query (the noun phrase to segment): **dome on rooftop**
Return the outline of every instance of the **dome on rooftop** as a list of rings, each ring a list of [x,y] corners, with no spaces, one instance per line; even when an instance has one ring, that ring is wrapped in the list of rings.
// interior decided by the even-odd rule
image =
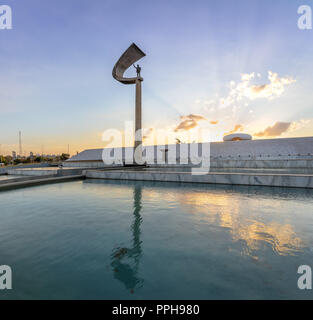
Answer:
[[[223,141],[237,141],[252,140],[252,136],[248,134],[242,133],[232,133],[234,134],[230,134],[223,137]]]

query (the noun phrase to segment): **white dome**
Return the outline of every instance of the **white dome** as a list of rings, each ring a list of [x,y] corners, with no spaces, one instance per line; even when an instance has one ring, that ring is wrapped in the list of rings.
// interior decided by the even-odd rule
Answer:
[[[223,140],[226,141],[237,141],[248,140],[252,140],[252,136],[248,134],[240,133],[235,133],[233,134],[227,135],[223,137]]]

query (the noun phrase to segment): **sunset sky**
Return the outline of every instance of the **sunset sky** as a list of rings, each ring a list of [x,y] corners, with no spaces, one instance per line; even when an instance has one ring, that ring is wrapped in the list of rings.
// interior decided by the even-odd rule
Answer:
[[[140,63],[142,67],[143,85],[143,125],[146,129],[146,144],[154,143],[153,132],[161,129],[179,137],[200,127],[209,128],[213,141],[221,141],[225,133],[240,132],[250,133],[256,139],[283,137],[313,136],[313,30],[299,30],[297,26],[298,15],[297,10],[300,5],[307,4],[313,6],[313,0],[196,0],[192,1],[172,0],[56,0],[52,1],[34,0],[21,1],[5,0],[0,3],[10,5],[13,12],[13,30],[0,30],[0,60],[1,70],[0,101],[0,141],[2,154],[11,154],[12,149],[18,151],[18,130],[22,131],[24,152],[41,153],[42,149],[47,154],[66,152],[69,143],[71,155],[86,148],[103,148],[102,132],[111,128],[123,130],[125,121],[134,120],[134,86],[125,86],[112,79],[112,68],[119,57],[133,41],[148,55]],[[136,74],[131,69],[128,74]]]

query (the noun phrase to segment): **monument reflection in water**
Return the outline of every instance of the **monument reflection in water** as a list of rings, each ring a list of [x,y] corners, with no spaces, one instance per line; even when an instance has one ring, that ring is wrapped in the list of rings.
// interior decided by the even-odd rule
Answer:
[[[142,250],[141,246],[142,242],[140,239],[141,232],[140,227],[142,222],[142,218],[140,214],[142,207],[141,200],[142,202],[142,190],[141,186],[134,185],[134,197],[133,212],[134,218],[133,222],[131,226],[132,236],[132,244],[131,248],[123,247],[114,248],[111,257],[112,260],[111,265],[114,273],[114,277],[120,281],[125,285],[126,289],[133,293],[136,291],[134,290],[143,286],[144,280],[138,277],[138,271],[141,255],[142,257]]]

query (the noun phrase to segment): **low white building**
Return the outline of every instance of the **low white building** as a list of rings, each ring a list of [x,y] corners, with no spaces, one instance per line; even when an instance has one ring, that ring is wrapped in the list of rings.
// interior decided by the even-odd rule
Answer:
[[[181,163],[188,164],[194,154],[194,150],[198,150],[198,155],[202,157],[209,157],[211,161],[226,161],[235,160],[239,166],[239,161],[258,161],[281,160],[285,161],[292,160],[313,160],[313,137],[307,137],[303,138],[289,138],[256,140],[243,140],[193,144],[177,144],[162,146],[143,146],[143,156],[149,164],[159,164],[163,165],[176,163],[179,167]],[[113,158],[120,158],[120,165],[130,160],[133,153],[133,148],[118,148],[94,149],[86,150],[72,157],[64,162],[64,166],[71,167],[77,167],[96,168],[104,167],[103,156]],[[240,166],[246,166],[243,162]]]

